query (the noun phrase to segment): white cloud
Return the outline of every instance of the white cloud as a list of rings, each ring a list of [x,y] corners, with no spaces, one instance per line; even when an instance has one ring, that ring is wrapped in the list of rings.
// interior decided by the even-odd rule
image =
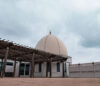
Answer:
[[[97,21],[100,26],[100,14],[98,14],[97,17]]]
[[[68,50],[69,55],[73,57],[73,61],[74,63],[96,61],[100,61],[99,56],[100,49],[98,47],[100,44],[98,44],[100,41],[99,42],[100,26],[100,14],[98,10],[100,9],[100,1],[98,0],[53,0],[16,0],[12,1],[4,0],[2,1],[0,1],[0,31],[1,29],[0,36],[3,38],[11,40],[21,44],[27,45],[32,47],[35,46],[39,39],[44,36],[48,34],[49,30],[51,30],[53,34],[54,34],[60,38],[65,44]]]
[[[100,8],[100,1],[98,0],[93,1],[95,0],[72,0],[68,1],[68,3],[69,9],[70,7],[72,11],[73,10],[77,12],[87,13],[98,9]]]

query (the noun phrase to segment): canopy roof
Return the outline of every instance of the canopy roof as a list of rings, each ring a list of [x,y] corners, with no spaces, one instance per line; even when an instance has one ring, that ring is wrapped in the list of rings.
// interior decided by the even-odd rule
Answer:
[[[32,57],[34,54],[34,61],[37,62],[46,62],[51,60],[54,61],[65,61],[68,57],[69,56],[64,57],[64,56],[57,55],[50,53],[39,50],[32,48],[20,45],[17,44],[12,42],[7,41],[0,39],[0,59],[3,59],[5,56],[6,51],[8,46],[9,48],[8,58],[7,59],[11,60],[15,60],[16,59],[18,61],[23,61],[28,62],[32,61]]]

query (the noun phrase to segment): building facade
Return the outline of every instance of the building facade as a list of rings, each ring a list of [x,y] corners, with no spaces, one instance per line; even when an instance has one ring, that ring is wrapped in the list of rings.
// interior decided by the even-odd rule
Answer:
[[[41,61],[35,62],[34,63],[34,73],[33,71],[34,77],[62,77],[79,78],[91,78],[100,77],[100,62],[86,63],[76,64],[72,64],[72,58],[69,56],[68,55],[66,48],[61,40],[60,40],[55,36],[50,33],[51,34],[49,34],[41,39],[37,44],[35,48],[35,52],[38,50],[43,51],[49,53],[50,53],[50,55],[45,56],[46,53],[42,53],[42,57],[40,56],[37,60],[41,60],[41,57],[42,59],[42,63]],[[1,45],[0,43],[0,74],[3,75],[3,74],[8,77],[14,76],[17,77],[31,77],[32,73],[32,62],[28,62],[28,61],[29,58],[32,61],[36,61],[31,59],[33,56],[31,55],[32,57],[29,57],[30,53],[27,54],[27,52],[29,51],[25,46],[24,50],[25,48],[27,51],[24,52],[25,55],[19,59],[25,60],[23,61],[20,62],[20,60],[15,61],[14,59],[5,61],[5,58],[3,57],[7,57],[7,53],[5,53],[6,49],[4,48],[8,46],[5,46],[9,44],[8,42],[0,41]],[[19,52],[20,45],[19,48],[18,46],[14,45],[12,50],[13,52],[12,54],[11,50],[11,46],[10,49],[10,51],[8,52],[11,56],[14,52],[14,57],[15,56],[17,55],[17,60],[19,56],[19,55],[21,56],[23,56],[22,52],[19,54],[20,50]],[[51,59],[51,56],[50,58],[46,57],[51,55],[56,55]],[[17,47],[18,47],[18,49],[16,50],[14,49]],[[27,60],[26,57],[25,56],[29,56]],[[35,55],[41,55],[39,53]],[[55,60],[56,57],[56,61],[52,61],[51,60]],[[6,66],[4,66],[4,63],[6,63]],[[33,50],[32,48],[32,52],[33,54]],[[10,57],[7,59],[11,59]],[[43,60],[47,59],[46,60],[46,61]],[[18,51],[16,52],[13,51]],[[35,59],[37,58],[36,56]],[[64,60],[61,59],[63,58]],[[67,61],[66,59],[67,57]],[[47,60],[49,59],[49,61]],[[15,64],[16,62],[16,66]],[[5,71],[2,71],[3,70]]]
[[[69,57],[67,52],[66,48],[61,40],[60,40],[55,36],[50,33],[49,34],[41,39],[37,44],[35,48],[36,49],[47,52],[52,53],[56,55],[60,55],[66,57],[68,57],[66,61],[64,62],[60,61],[60,60],[56,62],[52,62],[50,66],[50,63],[48,62],[39,62],[38,64],[38,62],[34,64],[34,77],[51,77],[49,76],[54,77],[68,77],[69,75],[69,71],[68,66],[71,62],[71,57]],[[18,60],[16,63],[16,67],[15,76],[18,77],[18,76],[23,77],[30,77],[30,74],[31,66],[30,62],[21,62],[21,64]],[[14,66],[14,61],[10,60],[7,60],[6,68],[5,72],[5,76],[13,76]],[[2,68],[2,61],[0,61],[0,68]],[[50,70],[52,73],[52,75],[50,75]],[[53,67],[50,67],[51,66]]]

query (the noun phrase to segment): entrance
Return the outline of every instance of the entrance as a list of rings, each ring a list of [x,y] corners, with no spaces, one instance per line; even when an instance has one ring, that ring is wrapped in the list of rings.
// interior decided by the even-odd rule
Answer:
[[[47,72],[46,77],[50,77],[50,64],[51,63],[47,62]]]
[[[22,63],[21,62],[20,69],[20,75],[23,76],[29,76],[30,74],[30,64]]]

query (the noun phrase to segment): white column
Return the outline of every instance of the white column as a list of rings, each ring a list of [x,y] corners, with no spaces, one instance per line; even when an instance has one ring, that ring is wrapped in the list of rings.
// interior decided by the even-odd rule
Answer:
[[[66,62],[66,77],[69,77],[69,63]]]

